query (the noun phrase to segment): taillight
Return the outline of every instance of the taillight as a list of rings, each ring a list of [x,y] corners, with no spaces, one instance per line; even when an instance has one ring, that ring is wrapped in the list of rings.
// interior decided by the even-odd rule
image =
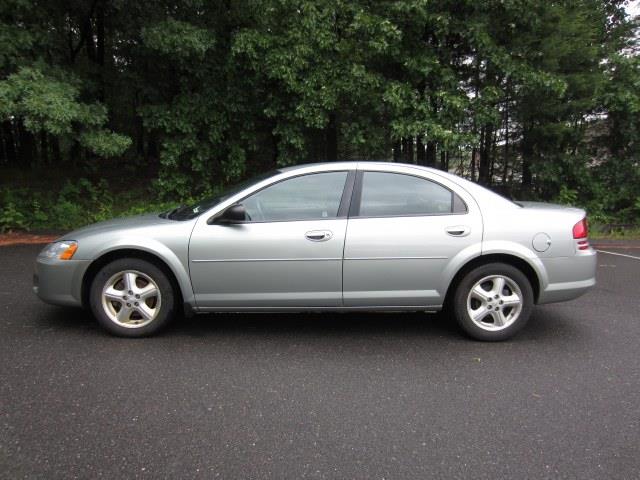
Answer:
[[[573,226],[573,238],[577,240],[576,242],[578,250],[585,250],[589,248],[589,244],[587,239],[588,235],[588,226],[586,218],[584,218]]]
[[[573,238],[576,239],[587,238],[588,234],[588,227],[586,218],[584,218],[574,225],[573,230]]]

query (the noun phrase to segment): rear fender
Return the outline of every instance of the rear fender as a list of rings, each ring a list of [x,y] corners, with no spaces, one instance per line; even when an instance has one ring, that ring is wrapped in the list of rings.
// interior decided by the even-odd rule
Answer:
[[[483,241],[482,250],[482,255],[497,254],[510,255],[521,259],[531,266],[539,280],[540,284],[540,290],[542,291],[549,285],[548,275],[543,263],[536,253],[532,250],[518,243],[509,241],[497,240]]]

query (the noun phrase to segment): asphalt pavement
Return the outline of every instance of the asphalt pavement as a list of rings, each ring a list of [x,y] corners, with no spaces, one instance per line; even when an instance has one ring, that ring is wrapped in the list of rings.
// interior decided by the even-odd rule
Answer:
[[[113,338],[102,331],[85,311],[44,305],[31,292],[32,262],[41,245],[0,247],[0,478],[133,478],[330,479],[524,478],[631,479],[640,477],[640,263],[640,250],[626,250],[615,244],[605,250],[630,256],[599,254],[598,286],[587,295],[572,302],[536,307],[528,327],[514,339],[503,343],[484,343],[467,340],[444,314],[224,314],[200,316],[175,323],[159,337],[132,340]]]

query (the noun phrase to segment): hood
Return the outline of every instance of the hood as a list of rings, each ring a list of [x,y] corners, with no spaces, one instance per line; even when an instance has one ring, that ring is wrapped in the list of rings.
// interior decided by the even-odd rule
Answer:
[[[160,217],[156,212],[152,214],[147,214],[113,219],[92,224],[73,231],[64,235],[59,239],[77,240],[88,235],[92,235],[109,232],[110,231],[131,228],[140,228],[157,225],[166,224],[173,224],[175,221]]]

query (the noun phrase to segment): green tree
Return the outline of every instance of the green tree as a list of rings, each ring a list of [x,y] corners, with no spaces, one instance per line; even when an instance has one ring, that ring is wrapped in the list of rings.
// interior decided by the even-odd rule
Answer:
[[[203,0],[5,0],[0,6],[0,168],[36,169],[64,164],[64,171],[96,180],[122,170],[139,173],[140,185],[121,185],[128,190],[144,189],[158,198],[183,200],[207,193],[258,171],[301,162],[343,159],[380,159],[411,162],[455,171],[488,186],[526,197],[575,199],[606,215],[629,219],[640,214],[638,196],[638,62],[636,22],[625,15],[623,0],[483,0],[400,0],[373,2],[366,0],[244,0],[214,2]]]

